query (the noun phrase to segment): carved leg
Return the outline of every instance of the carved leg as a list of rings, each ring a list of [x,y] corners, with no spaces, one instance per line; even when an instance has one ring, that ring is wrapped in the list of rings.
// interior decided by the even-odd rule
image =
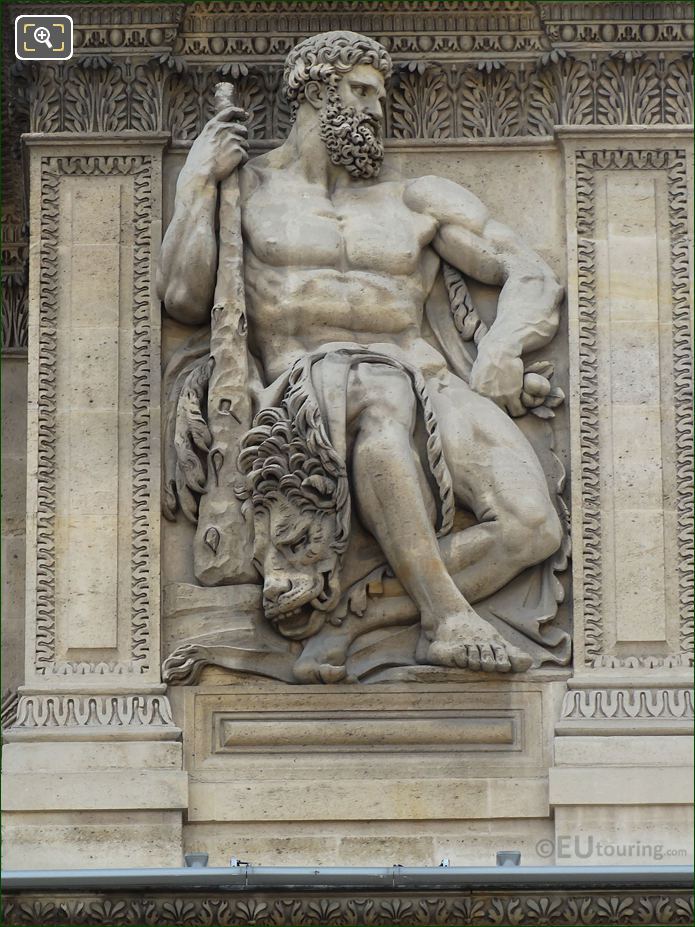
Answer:
[[[419,608],[423,634],[417,657],[419,662],[504,672],[529,668],[530,658],[510,645],[484,620],[480,618],[457,588],[443,562],[422,488],[426,481],[411,438],[414,402],[408,381],[399,375],[382,376],[372,368],[366,373],[361,365],[355,392],[362,400],[357,433],[352,452],[352,470],[356,501],[362,521],[378,540],[394,572]]]
[[[541,562],[557,551],[562,539],[562,528],[548,492],[545,476],[533,449],[517,425],[491,402],[471,391],[466,384],[451,377],[453,385],[443,390],[432,389],[430,393],[439,421],[446,459],[449,466],[457,500],[474,512],[479,524],[441,539],[440,544],[443,559],[456,584],[469,601],[477,601],[494,593],[529,566]]]

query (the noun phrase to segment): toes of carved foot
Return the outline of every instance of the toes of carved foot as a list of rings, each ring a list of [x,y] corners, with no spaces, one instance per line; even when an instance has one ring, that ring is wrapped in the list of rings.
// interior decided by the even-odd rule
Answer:
[[[491,672],[496,670],[497,666],[493,648],[488,644],[484,644],[479,647],[480,653],[480,657],[481,669],[486,672]]]
[[[495,671],[503,673],[510,672],[512,668],[510,661],[505,648],[501,646],[492,645],[492,649],[494,657],[494,664],[493,668]]]
[[[478,645],[472,644],[467,647],[468,666],[470,670],[477,671],[481,669],[481,649]]]
[[[524,672],[531,667],[533,661],[530,655],[520,652],[510,652],[509,657],[511,668],[514,672]]]
[[[345,666],[338,666],[331,664],[323,663],[318,668],[319,677],[323,683],[334,683],[342,681],[347,676],[347,671]]]

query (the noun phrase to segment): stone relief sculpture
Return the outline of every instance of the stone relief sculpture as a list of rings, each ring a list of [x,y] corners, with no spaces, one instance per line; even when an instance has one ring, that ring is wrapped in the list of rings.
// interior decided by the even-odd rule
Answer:
[[[527,414],[548,419],[564,397],[552,384],[549,360],[524,365],[523,356],[548,344],[557,330],[562,289],[549,267],[471,193],[451,180],[432,176],[406,180],[383,165],[382,108],[392,63],[378,42],[352,32],[328,32],[301,41],[287,57],[283,85],[294,112],[294,127],[281,147],[248,161],[244,118],[222,85],[217,89],[217,112],[194,142],[178,181],[175,210],[161,249],[158,289],[168,313],[180,322],[200,326],[165,370],[165,515],[175,519],[177,509],[197,525],[194,560],[199,583],[229,589],[229,629],[184,640],[164,662],[168,682],[192,682],[207,662],[298,683],[428,677],[453,669],[506,673],[569,660],[569,635],[552,623],[563,592],[555,574],[566,567],[568,548],[561,468],[550,447],[533,447],[519,424]],[[476,311],[467,280],[500,288],[495,319],[488,326]],[[254,615],[250,624],[235,623],[235,603],[244,600]]]

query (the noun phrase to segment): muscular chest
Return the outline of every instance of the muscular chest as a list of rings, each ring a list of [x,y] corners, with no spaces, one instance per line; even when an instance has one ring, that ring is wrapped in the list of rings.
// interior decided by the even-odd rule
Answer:
[[[432,236],[431,220],[414,213],[405,206],[396,185],[381,185],[340,193],[330,198],[310,187],[287,190],[275,183],[255,191],[244,206],[244,227],[246,240],[256,256],[265,263],[279,267],[314,267],[406,274],[416,271],[423,247]]]

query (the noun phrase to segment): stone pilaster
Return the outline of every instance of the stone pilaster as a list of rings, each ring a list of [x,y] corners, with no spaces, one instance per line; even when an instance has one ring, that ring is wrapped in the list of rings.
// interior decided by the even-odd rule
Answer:
[[[693,566],[692,350],[688,175],[691,160],[689,131],[663,126],[616,129],[559,129],[565,157],[568,246],[568,287],[573,471],[572,476],[575,677],[569,682],[555,741],[555,767],[550,774],[550,800],[555,809],[558,863],[576,861],[612,864],[604,846],[634,846],[633,851],[612,863],[684,863],[692,788],[690,732],[693,714],[690,686],[693,638],[692,570]]]
[[[78,136],[62,134],[26,136],[30,175],[29,408],[28,427],[26,664],[16,723],[6,735],[8,866],[51,868],[57,840],[62,854],[61,865],[69,868],[73,851],[77,865],[147,865],[177,865],[181,859],[181,810],[186,804],[186,776],[181,770],[180,732],[174,724],[159,669],[159,455],[160,309],[153,295],[153,267],[161,235],[161,158],[165,135]]]

